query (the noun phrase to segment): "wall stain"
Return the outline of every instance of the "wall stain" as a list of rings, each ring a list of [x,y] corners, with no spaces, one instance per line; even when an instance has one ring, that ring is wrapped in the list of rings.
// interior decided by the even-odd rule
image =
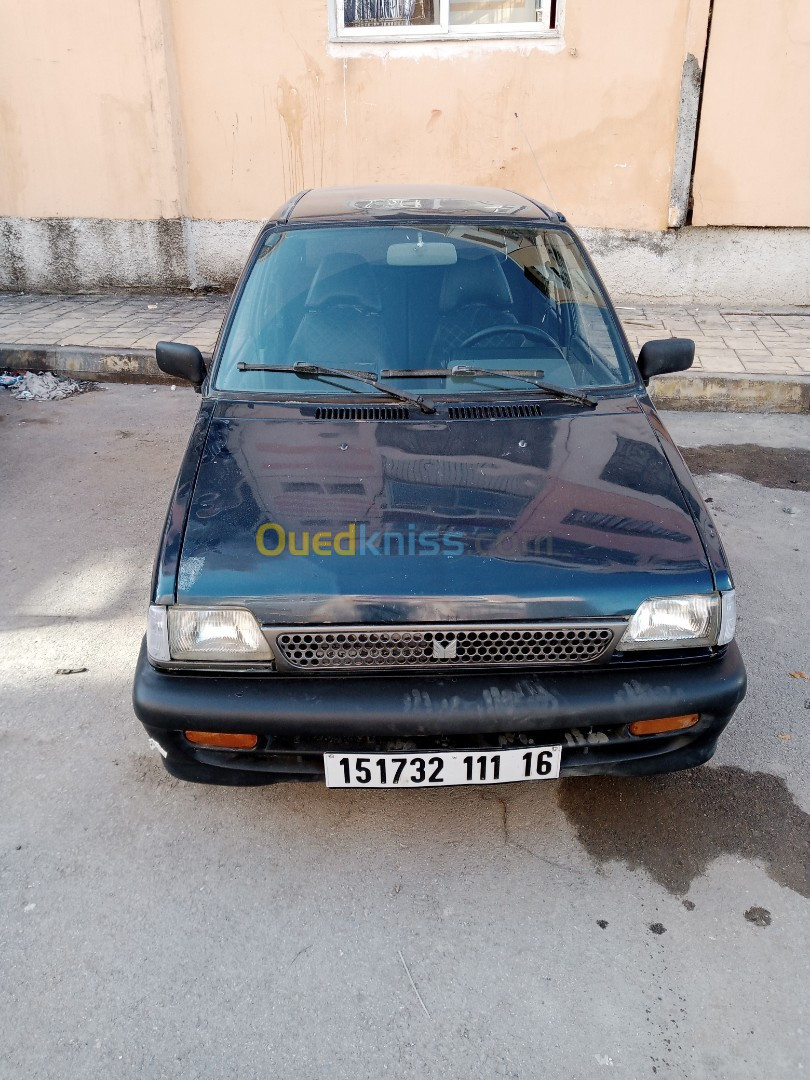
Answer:
[[[177,218],[160,218],[155,224],[158,257],[160,265],[160,280],[166,286],[184,285],[187,280],[187,265],[188,261],[183,221]]]
[[[15,223],[8,219],[0,219],[0,288],[9,289],[16,291],[24,288],[26,284],[26,271],[23,253],[24,247],[19,229]]]
[[[60,282],[66,291],[74,290],[81,287],[77,267],[77,238],[73,222],[65,219],[54,218],[47,221],[48,243],[47,249],[50,263],[49,273],[52,280]]]
[[[323,187],[325,171],[325,140],[326,128],[324,95],[322,87],[323,77],[321,70],[312,58],[304,53],[307,67],[309,134],[309,145],[312,162],[312,183]]]
[[[285,195],[289,196],[304,188],[304,159],[303,140],[304,106],[299,89],[291,84],[287,78],[282,75],[277,84],[277,106],[281,124],[281,154],[284,172]]]
[[[293,84],[283,75],[277,83],[277,106],[280,122],[279,131],[285,193],[288,197],[308,186],[322,186],[324,178],[325,142],[325,109],[322,71],[310,56],[303,54],[306,67],[305,74]]]
[[[781,777],[726,766],[698,769],[649,778],[596,777],[561,781],[559,804],[588,854],[596,863],[623,862],[632,870],[642,869],[673,895],[685,895],[693,881],[705,872],[713,860],[726,854],[761,863],[772,880],[810,899],[810,816],[797,806]]]
[[[110,219],[76,219],[48,218],[26,223],[12,219],[0,220],[0,288],[28,290],[52,293],[97,289],[137,287],[167,289],[185,289],[191,286],[188,267],[188,254],[183,219],[170,218],[142,221],[114,221]],[[28,267],[24,256],[27,246],[44,254],[41,261]]]

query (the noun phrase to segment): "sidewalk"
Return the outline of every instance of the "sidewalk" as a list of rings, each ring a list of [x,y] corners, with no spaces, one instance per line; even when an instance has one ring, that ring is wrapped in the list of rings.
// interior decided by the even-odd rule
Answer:
[[[86,377],[152,380],[163,378],[155,366],[153,351],[158,339],[183,340],[208,353],[213,346],[228,300],[224,295],[168,296],[141,294],[37,295],[0,293],[0,368],[50,370]],[[665,377],[655,381],[656,400],[671,407],[761,408],[799,412],[810,407],[810,309],[771,309],[759,312],[714,308],[678,307],[641,302],[617,308],[635,354],[647,340],[681,335],[695,339],[697,348],[694,368],[686,375]]]

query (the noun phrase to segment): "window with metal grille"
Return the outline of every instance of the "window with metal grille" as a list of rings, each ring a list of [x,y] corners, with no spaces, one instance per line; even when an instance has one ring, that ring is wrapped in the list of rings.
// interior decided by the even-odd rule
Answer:
[[[412,39],[556,36],[559,32],[564,0],[330,0],[334,36],[340,40],[405,40]]]

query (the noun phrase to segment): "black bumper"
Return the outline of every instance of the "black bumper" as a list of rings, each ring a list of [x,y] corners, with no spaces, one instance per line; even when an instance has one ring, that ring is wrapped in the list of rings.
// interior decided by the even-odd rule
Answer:
[[[441,677],[419,675],[328,678],[212,676],[160,672],[151,666],[141,646],[132,697],[135,713],[166,754],[165,765],[173,775],[208,783],[259,784],[285,779],[323,779],[322,753],[497,746],[563,744],[561,773],[641,775],[692,767],[711,758],[718,738],[745,694],[747,676],[737,647],[733,642],[723,655],[709,661],[570,672],[482,674]],[[181,733],[187,729],[257,733],[258,749],[248,752],[207,750],[190,744]],[[631,721],[699,712],[700,723],[684,732],[638,738],[628,732]]]

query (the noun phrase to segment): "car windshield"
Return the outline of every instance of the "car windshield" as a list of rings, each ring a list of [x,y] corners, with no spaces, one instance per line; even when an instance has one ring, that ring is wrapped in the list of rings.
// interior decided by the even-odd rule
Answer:
[[[520,372],[558,387],[587,389],[631,383],[634,377],[601,291],[570,235],[558,228],[432,223],[427,224],[313,227],[273,231],[267,236],[254,261],[224,341],[214,381],[217,390],[288,395],[369,394],[375,390],[356,379],[256,370],[257,366],[317,365],[384,377],[379,381],[407,392],[442,396],[493,392],[533,393],[532,384],[513,377]],[[485,373],[512,372],[510,378]]]

